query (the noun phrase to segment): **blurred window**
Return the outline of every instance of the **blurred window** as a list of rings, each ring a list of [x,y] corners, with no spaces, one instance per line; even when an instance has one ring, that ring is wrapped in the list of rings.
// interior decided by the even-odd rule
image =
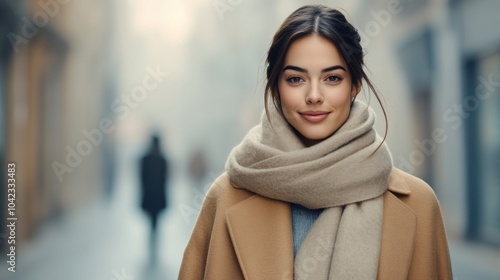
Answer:
[[[472,99],[476,98],[479,102],[476,110],[472,112],[473,116],[470,118],[468,131],[470,137],[475,137],[474,141],[470,141],[471,145],[468,147],[471,158],[468,163],[475,174],[470,174],[473,180],[469,180],[469,188],[471,188],[471,192],[476,192],[477,198],[477,203],[468,206],[478,208],[474,211],[478,217],[469,217],[477,220],[476,227],[477,237],[483,240],[500,244],[500,109],[500,87],[494,85],[500,81],[500,50],[496,52],[473,61],[471,65],[476,75],[479,79],[470,79],[473,86],[464,100],[465,103],[468,98],[470,108],[475,108]],[[476,91],[480,86],[482,101]],[[485,85],[485,81],[490,81],[490,87]]]
[[[417,176],[423,179],[430,185],[435,187],[433,169],[434,171],[434,152],[425,148],[423,143],[428,139],[432,139],[431,132],[435,126],[432,121],[432,87],[435,70],[434,64],[435,64],[432,47],[433,43],[433,34],[428,28],[409,36],[407,40],[400,45],[398,52],[401,65],[411,90],[411,94],[410,101],[412,105],[413,114],[411,126],[413,134],[413,146],[410,158],[411,163],[415,169],[412,173]]]

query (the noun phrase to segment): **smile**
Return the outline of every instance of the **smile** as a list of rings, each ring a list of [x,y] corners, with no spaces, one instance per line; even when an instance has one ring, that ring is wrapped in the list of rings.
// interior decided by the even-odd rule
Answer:
[[[313,123],[318,123],[322,121],[327,118],[330,113],[329,112],[317,111],[308,111],[306,112],[300,112],[301,117],[307,121]]]

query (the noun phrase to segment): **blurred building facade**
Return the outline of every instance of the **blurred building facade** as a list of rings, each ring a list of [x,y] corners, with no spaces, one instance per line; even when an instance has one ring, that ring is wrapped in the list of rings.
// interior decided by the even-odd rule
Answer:
[[[452,8],[452,22],[459,27],[460,64],[461,76],[463,110],[466,157],[464,163],[466,170],[466,190],[465,194],[467,210],[466,234],[468,238],[486,241],[500,246],[500,127],[498,123],[500,119],[500,58],[500,19],[497,14],[500,9],[500,1],[481,1],[477,3],[470,1],[454,1]]]
[[[33,235],[43,223],[65,212],[76,209],[101,192],[108,181],[102,172],[113,163],[102,159],[112,152],[109,143],[113,137],[112,133],[98,132],[100,121],[108,116],[110,96],[114,96],[113,87],[111,44],[112,13],[111,1],[73,1],[69,0],[45,1],[2,1],[0,3],[1,24],[0,67],[0,155],[3,167],[10,162],[16,163],[16,214],[19,218],[16,229],[17,244]],[[2,177],[1,211],[3,221],[6,214],[6,186]]]
[[[500,163],[500,112],[500,34],[499,1],[489,0],[476,1],[456,0],[437,1],[374,1],[369,5],[364,5],[355,16],[365,36],[372,71],[376,69],[386,70],[389,74],[373,73],[381,84],[389,84],[383,92],[390,107],[395,105],[403,109],[389,110],[392,124],[388,141],[394,146],[393,157],[397,166],[426,180],[434,189],[441,203],[449,234],[468,240],[500,245],[500,174],[498,170]],[[380,55],[383,49],[389,50],[401,71],[387,70],[388,55]],[[399,87],[395,86],[400,80],[405,82]]]

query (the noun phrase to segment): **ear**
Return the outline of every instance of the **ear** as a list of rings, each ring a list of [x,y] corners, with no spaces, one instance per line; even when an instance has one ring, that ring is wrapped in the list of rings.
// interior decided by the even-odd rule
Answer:
[[[359,84],[355,85],[353,84],[351,87],[351,97],[355,98],[359,93],[360,92],[362,87],[360,82]]]

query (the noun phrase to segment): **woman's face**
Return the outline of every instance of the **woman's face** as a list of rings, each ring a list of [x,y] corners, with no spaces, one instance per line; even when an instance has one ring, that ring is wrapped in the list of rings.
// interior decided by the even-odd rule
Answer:
[[[284,67],[280,76],[278,86],[281,102],[282,110],[286,119],[303,137],[306,145],[312,145],[326,138],[332,134],[347,120],[350,110],[351,100],[358,92],[351,82],[351,77],[345,62],[335,45],[323,37],[315,34],[298,39],[291,44],[285,58]]]

